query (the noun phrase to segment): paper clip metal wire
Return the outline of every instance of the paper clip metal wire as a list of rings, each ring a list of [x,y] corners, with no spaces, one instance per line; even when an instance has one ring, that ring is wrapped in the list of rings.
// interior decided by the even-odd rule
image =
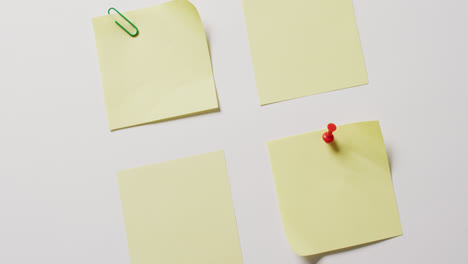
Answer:
[[[108,9],[108,13],[109,15],[111,14],[111,10],[113,10],[118,13],[121,17],[131,25],[136,31],[134,34],[131,33],[117,21],[114,22],[128,34],[132,37],[136,37],[139,33],[139,31],[137,27],[123,15],[117,10],[113,7],[112,7]]]

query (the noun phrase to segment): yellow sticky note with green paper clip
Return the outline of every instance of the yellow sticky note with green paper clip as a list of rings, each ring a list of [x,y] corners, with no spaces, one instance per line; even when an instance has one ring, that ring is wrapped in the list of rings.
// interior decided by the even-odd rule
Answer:
[[[118,180],[131,263],[136,264],[151,264],[155,263],[174,264],[188,263],[197,264],[242,264],[242,258],[236,222],[229,184],[225,159],[223,151],[214,152],[118,172]]]
[[[124,13],[122,14],[138,28],[139,34],[133,38],[115,23],[115,18],[110,15],[94,18],[93,22],[109,126],[111,130],[218,110],[218,101],[213,76],[209,49],[204,29],[198,13],[194,6],[186,0],[174,0],[155,6]],[[133,28],[129,26],[129,31],[133,32]]]
[[[402,231],[385,146],[378,121],[371,121],[338,126],[333,144],[326,144],[321,137],[326,130],[322,130],[267,142],[284,228],[290,245],[297,254],[302,256],[313,255],[385,239],[401,235]]]
[[[361,85],[368,83],[367,75],[354,13],[352,0],[242,0],[251,53],[260,103],[264,105],[310,95]]]

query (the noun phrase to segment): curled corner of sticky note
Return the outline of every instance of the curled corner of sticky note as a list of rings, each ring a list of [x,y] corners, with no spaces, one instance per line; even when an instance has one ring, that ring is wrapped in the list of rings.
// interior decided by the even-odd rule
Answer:
[[[186,0],[173,0],[174,3],[180,3],[182,5],[187,5],[188,8],[191,8],[198,13],[197,9],[196,8],[190,1]]]
[[[200,15],[195,5],[189,1],[187,0],[174,0],[167,2],[160,5],[172,5],[180,11],[182,12],[180,14],[184,13],[181,11],[185,11],[184,15],[189,15],[189,14],[195,17],[195,15],[200,22],[200,24],[202,24]]]
[[[319,254],[322,252],[317,252],[313,250],[308,249],[301,247],[295,243],[293,242],[295,241],[288,238],[288,242],[292,250],[299,256],[303,257],[314,256]]]

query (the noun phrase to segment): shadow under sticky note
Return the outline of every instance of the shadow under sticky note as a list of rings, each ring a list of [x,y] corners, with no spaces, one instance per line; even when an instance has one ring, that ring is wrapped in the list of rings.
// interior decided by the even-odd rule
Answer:
[[[100,66],[109,127],[112,130],[123,128],[218,110],[218,100],[214,82],[208,45],[204,29],[198,13],[194,6],[186,0],[174,0],[163,4],[130,12],[123,13],[140,31],[137,37],[131,37],[115,23],[115,17],[109,15],[101,17],[93,18],[93,23]]]
[[[243,7],[260,102],[263,105],[330,91],[366,84],[368,80],[353,8],[352,0],[243,0]]]
[[[131,263],[136,264],[161,263],[170,264],[190,263],[195,264],[242,264],[242,259],[238,234],[229,184],[226,165],[223,151],[219,151],[123,171],[118,173],[118,179]]]
[[[350,247],[401,235],[402,233],[389,165],[379,123],[375,121],[338,126],[333,144],[325,144],[321,135],[327,130],[322,130],[267,142],[284,227],[290,246],[298,255],[307,256]]]

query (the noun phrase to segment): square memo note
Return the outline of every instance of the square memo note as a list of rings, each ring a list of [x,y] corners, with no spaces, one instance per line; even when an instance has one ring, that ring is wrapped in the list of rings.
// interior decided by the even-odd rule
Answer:
[[[260,102],[263,105],[330,91],[366,84],[368,80],[353,8],[352,0],[243,0],[243,7]]]
[[[335,133],[335,143],[327,144],[322,139],[323,130],[267,142],[268,146],[283,224],[290,245],[297,254],[303,256],[312,255],[372,242],[401,235],[402,233],[387,155],[378,121],[340,125]]]
[[[123,212],[130,256],[131,264],[153,264],[157,263],[172,264],[242,264],[242,256],[229,184],[226,165],[223,151],[219,151],[123,171],[118,173],[118,179]]]
[[[194,6],[186,0],[176,0],[159,5],[129,12],[123,14],[139,29],[139,34],[135,37],[131,37],[114,22],[118,16],[110,15],[94,18],[93,23],[100,66],[109,127],[112,130],[153,122],[218,110],[218,101],[213,76],[210,55],[204,29],[198,13]],[[131,25],[120,23],[129,30],[133,30]]]

